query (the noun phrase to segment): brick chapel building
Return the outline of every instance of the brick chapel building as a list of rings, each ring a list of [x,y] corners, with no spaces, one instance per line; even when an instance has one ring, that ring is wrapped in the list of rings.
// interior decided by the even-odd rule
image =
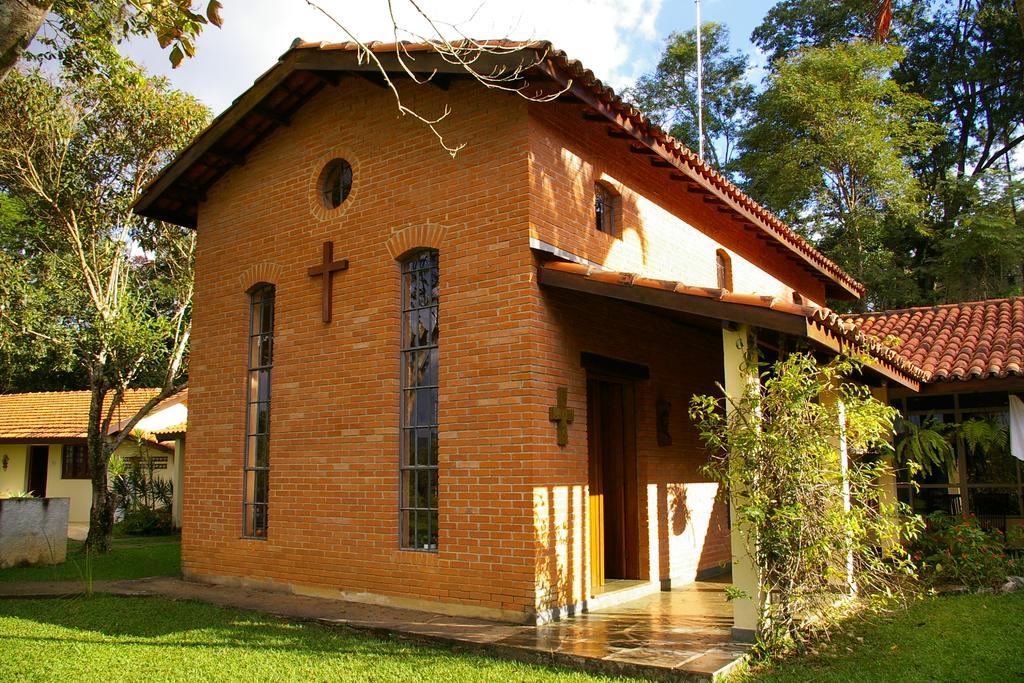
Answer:
[[[422,44],[404,46],[406,66],[432,80],[416,86],[405,76],[394,45],[373,44],[374,55],[401,86],[406,105],[426,115],[453,108],[439,127],[448,141],[467,144],[453,159],[424,124],[398,113],[393,95],[352,44],[297,43],[159,175],[137,204],[138,213],[197,229],[189,436],[184,492],[183,565],[185,576],[479,616],[541,621],[635,592],[669,587],[730,566],[732,555],[727,505],[699,470],[706,458],[687,413],[689,398],[731,381],[742,330],[756,328],[766,350],[792,339],[833,351],[852,339],[849,327],[822,306],[827,298],[857,298],[864,288],[774,217],[620,99],[580,64],[543,42],[479,57],[477,70],[523,67],[522,86],[558,96],[543,103],[484,86]],[[892,353],[874,346],[876,379],[917,388],[915,370]]]

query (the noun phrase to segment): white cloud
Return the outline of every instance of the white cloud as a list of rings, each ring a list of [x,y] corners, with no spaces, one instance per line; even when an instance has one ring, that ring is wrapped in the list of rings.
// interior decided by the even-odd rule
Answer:
[[[638,53],[657,40],[655,25],[663,0],[639,0],[627,3],[620,0],[523,0],[519,3],[472,0],[421,0],[420,6],[448,35],[455,35],[454,25],[466,35],[477,38],[547,39],[595,72],[598,77],[618,88],[629,85],[643,69],[636,63]],[[153,72],[167,75],[177,87],[193,93],[219,113],[275,62],[297,36],[307,40],[339,41],[348,39],[342,31],[302,0],[226,0],[223,15],[225,23],[223,29],[208,28],[198,41],[197,56],[173,71],[153,38],[136,40],[126,48],[127,53]],[[365,0],[359,4],[347,0],[322,0],[322,5],[361,39],[390,41],[394,39],[386,0]],[[416,14],[408,0],[393,0],[398,24],[413,34],[429,35],[429,29]],[[399,38],[414,38],[408,33]]]

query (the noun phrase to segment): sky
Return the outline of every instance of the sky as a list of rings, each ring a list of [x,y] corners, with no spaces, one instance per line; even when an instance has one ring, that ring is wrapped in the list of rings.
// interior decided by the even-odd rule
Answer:
[[[426,14],[436,21],[458,26],[463,34],[477,38],[505,37],[548,40],[595,72],[597,76],[619,90],[632,84],[638,77],[655,66],[669,34],[695,27],[695,5],[693,0],[453,0],[417,0]],[[304,0],[223,0],[223,28],[208,27],[198,40],[196,56],[171,70],[166,54],[151,37],[137,39],[126,46],[125,52],[152,72],[166,75],[175,87],[193,94],[219,114],[286,51],[293,39],[336,41],[348,40],[343,32]],[[734,48],[749,53],[755,68],[765,62],[749,41],[750,34],[775,0],[702,0],[702,20],[725,24],[730,30]],[[322,6],[362,40],[394,40],[386,0],[319,0]],[[409,0],[391,0],[400,27],[425,35],[425,28]]]

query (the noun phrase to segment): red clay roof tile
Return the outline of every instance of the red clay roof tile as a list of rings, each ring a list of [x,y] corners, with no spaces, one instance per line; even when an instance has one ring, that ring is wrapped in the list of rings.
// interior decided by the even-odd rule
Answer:
[[[729,304],[767,309],[805,319],[808,324],[826,332],[832,338],[840,339],[870,356],[875,362],[885,366],[891,371],[914,382],[925,381],[925,372],[919,367],[892,348],[867,335],[854,323],[846,320],[828,308],[788,302],[773,296],[733,292],[712,288],[689,286],[682,282],[674,283],[642,277],[636,274],[604,270],[586,265],[560,261],[551,261],[541,264],[540,269],[570,274],[593,281],[618,286],[668,290],[680,295],[714,299]]]
[[[881,342],[892,336],[901,342],[895,349],[902,358],[923,369],[927,382],[955,381],[993,377],[999,378],[1022,374],[1021,363],[1024,356],[1024,297],[940,305],[845,316],[844,319],[857,325],[867,335]]]
[[[69,439],[81,439],[86,438],[90,400],[90,391],[60,391],[10,394],[0,395],[0,440],[23,440],[30,442],[59,441]],[[115,428],[122,421],[130,418],[148,401],[159,393],[159,389],[139,389],[127,391],[112,423]]]

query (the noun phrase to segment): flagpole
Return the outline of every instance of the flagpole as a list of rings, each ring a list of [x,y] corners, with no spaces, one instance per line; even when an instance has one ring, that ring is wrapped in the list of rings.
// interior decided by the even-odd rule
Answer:
[[[695,0],[696,14],[696,40],[697,62],[697,107],[698,129],[698,152],[699,158],[702,162],[704,158],[703,110],[703,101],[702,82],[703,78],[702,57],[702,40],[700,0]]]

